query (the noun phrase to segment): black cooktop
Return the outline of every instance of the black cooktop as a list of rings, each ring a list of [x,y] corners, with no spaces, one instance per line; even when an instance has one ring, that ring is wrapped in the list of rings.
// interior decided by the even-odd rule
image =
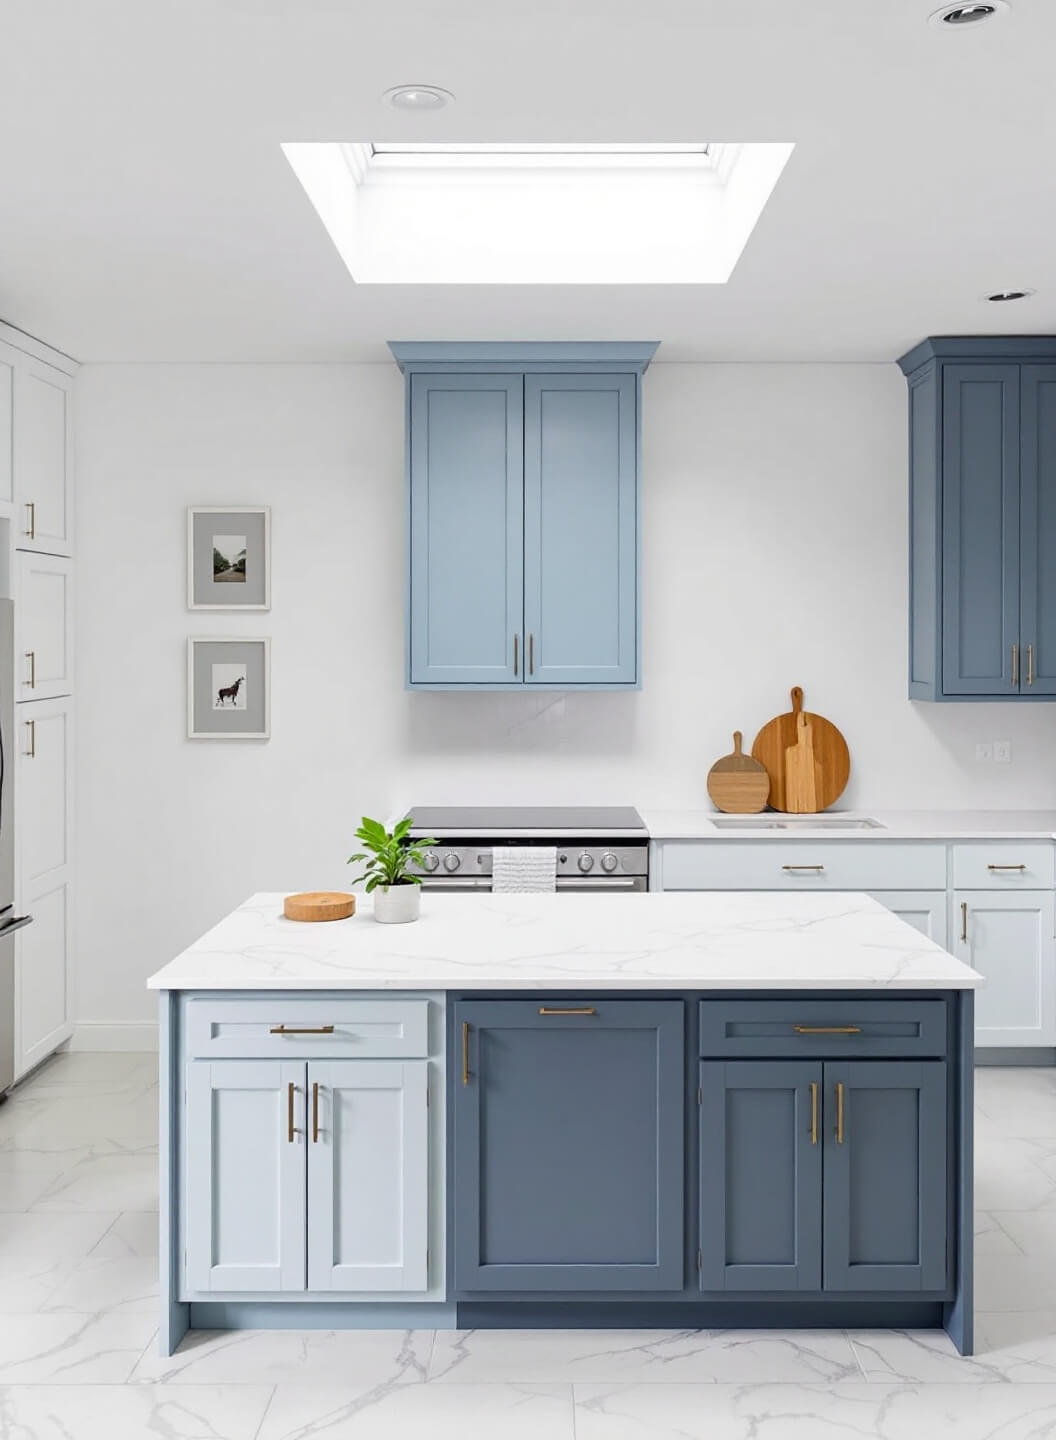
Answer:
[[[634,807],[606,806],[545,807],[541,806],[514,807],[502,806],[411,807],[415,830],[430,832],[484,831],[499,834],[505,830],[532,831],[550,835],[566,832],[572,834],[590,831],[645,831],[645,824]]]

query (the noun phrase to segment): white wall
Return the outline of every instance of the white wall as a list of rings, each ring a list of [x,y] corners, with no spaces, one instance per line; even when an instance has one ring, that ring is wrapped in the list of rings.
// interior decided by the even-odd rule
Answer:
[[[88,366],[78,374],[78,903],[75,954],[78,1021],[129,1024],[153,1018],[143,979],[252,890],[341,887],[358,817],[410,802],[626,802],[662,808],[706,806],[705,775],[737,726],[747,735],[786,705],[790,685],[803,684],[809,706],[837,721],[851,744],[853,775],[844,803],[864,807],[1006,807],[1056,804],[1055,712],[1049,705],[912,705],[906,698],[906,459],[904,383],[895,366],[653,366],[645,380],[644,690],[616,695],[409,695],[402,689],[403,522],[401,378],[394,366]],[[185,609],[185,506],[261,502],[273,506],[273,612],[264,616],[193,614]],[[216,745],[185,740],[185,642],[189,634],[273,636],[272,741]],[[976,766],[976,740],[1011,739],[1014,764]]]

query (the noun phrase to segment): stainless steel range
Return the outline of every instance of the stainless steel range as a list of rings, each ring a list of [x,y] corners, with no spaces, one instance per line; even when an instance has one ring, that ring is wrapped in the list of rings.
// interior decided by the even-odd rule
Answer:
[[[639,813],[631,807],[412,807],[409,813],[415,818],[411,836],[434,836],[440,843],[426,854],[421,872],[425,888],[450,891],[489,891],[492,887],[492,853],[494,847],[543,846],[557,848],[557,891],[631,892],[648,890],[648,835]]]

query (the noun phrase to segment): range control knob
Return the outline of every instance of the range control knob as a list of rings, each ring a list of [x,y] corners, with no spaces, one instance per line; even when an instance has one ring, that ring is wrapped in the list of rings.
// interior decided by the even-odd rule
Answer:
[[[435,853],[427,852],[422,859],[422,869],[428,873],[433,873],[438,869],[440,862],[439,858]]]
[[[578,858],[577,863],[579,870],[584,873],[588,872],[593,868],[594,862],[593,856],[586,852],[582,852]]]
[[[602,855],[600,862],[602,870],[607,873],[613,873],[618,867],[619,862],[617,856],[610,851]]]
[[[461,860],[460,856],[454,852],[444,855],[443,864],[446,871],[451,872],[455,872],[460,868]]]

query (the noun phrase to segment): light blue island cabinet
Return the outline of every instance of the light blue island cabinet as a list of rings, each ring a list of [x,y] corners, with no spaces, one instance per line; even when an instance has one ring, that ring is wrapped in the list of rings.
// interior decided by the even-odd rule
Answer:
[[[507,345],[422,343],[391,346],[407,378],[408,561],[407,682],[411,689],[624,689],[639,685],[640,380],[656,345]]]

